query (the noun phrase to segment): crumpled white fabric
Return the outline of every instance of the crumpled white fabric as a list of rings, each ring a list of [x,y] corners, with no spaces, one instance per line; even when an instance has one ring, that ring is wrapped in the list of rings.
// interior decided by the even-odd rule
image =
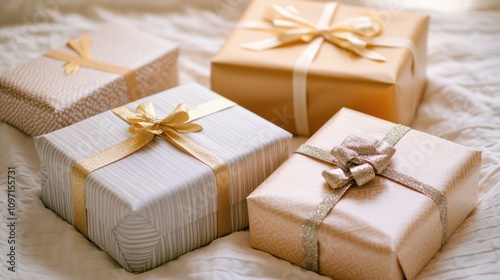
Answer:
[[[480,184],[480,200],[477,208],[459,228],[419,275],[416,279],[500,279],[500,140],[500,35],[500,11],[480,11],[456,14],[432,14],[429,38],[428,73],[428,86],[412,127],[483,151],[483,159]],[[105,253],[88,241],[70,225],[44,206],[40,199],[39,161],[31,138],[0,121],[0,218],[2,222],[0,229],[0,279],[244,279],[327,279],[265,253],[250,248],[246,231],[234,233],[148,272],[136,275],[126,272]],[[40,55],[44,52],[64,44],[67,39],[96,28],[103,22],[116,21],[180,43],[181,55],[179,62],[181,84],[192,80],[209,87],[210,60],[222,45],[247,4],[248,0],[137,1],[127,0],[118,2],[110,0],[37,0],[33,1],[4,1],[0,10],[0,74]],[[6,213],[6,171],[8,166],[17,166],[16,213],[18,220],[16,234],[16,273],[8,272],[6,264],[7,228],[3,226]],[[293,138],[292,151],[306,138]]]

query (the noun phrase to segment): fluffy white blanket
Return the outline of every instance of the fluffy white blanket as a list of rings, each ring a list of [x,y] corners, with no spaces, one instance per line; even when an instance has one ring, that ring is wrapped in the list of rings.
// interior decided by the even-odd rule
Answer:
[[[459,228],[419,275],[418,279],[500,279],[500,140],[500,11],[487,10],[449,14],[433,12],[429,36],[428,85],[413,128],[483,151],[480,185],[480,200],[477,208]],[[44,206],[40,199],[39,163],[31,138],[0,121],[0,223],[0,278],[5,279],[271,279],[325,279],[315,273],[309,272],[262,252],[250,248],[247,231],[236,232],[153,270],[138,275],[127,273],[104,252],[88,241],[70,225]],[[195,81],[209,87],[210,60],[221,46],[248,2],[243,0],[183,1],[99,1],[63,0],[38,0],[34,1],[3,1],[0,13],[0,73],[26,62],[82,33],[96,28],[102,23],[109,21],[120,22],[181,44],[181,56],[179,60],[181,82]],[[8,166],[16,166],[17,186],[16,273],[7,270],[8,229],[5,225],[7,214],[6,191]],[[305,139],[295,138],[294,146]]]

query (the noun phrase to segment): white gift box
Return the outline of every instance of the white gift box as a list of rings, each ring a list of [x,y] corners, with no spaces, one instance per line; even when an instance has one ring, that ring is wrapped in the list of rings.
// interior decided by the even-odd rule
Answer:
[[[217,237],[217,201],[216,182],[213,170],[203,163],[160,137],[156,137],[153,141],[138,151],[116,162],[90,173],[85,182],[85,192],[89,239],[111,256],[127,270],[136,273],[148,270],[208,243]],[[228,109],[211,114],[194,121],[203,127],[203,131],[183,134],[223,159],[229,168],[230,181],[231,229],[235,231],[248,227],[247,205],[245,198],[286,159],[291,134],[237,105]],[[71,186],[71,171],[74,163],[130,138],[132,134],[128,130],[129,124],[109,110],[100,114],[62,129],[34,138],[36,148],[40,157],[42,177],[42,199],[46,206],[74,225]],[[166,116],[180,103],[185,103],[190,108],[221,97],[198,84],[188,84],[130,103],[126,107],[132,110],[145,101],[151,101],[159,118]]]

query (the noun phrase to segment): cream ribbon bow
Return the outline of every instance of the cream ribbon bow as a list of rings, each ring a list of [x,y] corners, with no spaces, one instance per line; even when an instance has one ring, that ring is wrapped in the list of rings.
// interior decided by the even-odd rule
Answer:
[[[293,42],[301,41],[305,43],[309,43],[314,39],[318,37],[322,37],[327,41],[337,46],[351,51],[363,57],[378,61],[386,61],[386,58],[377,52],[365,48],[370,45],[370,37],[376,36],[380,34],[382,30],[382,20],[376,15],[356,17],[345,20],[334,25],[330,26],[323,22],[316,24],[300,16],[299,12],[292,6],[284,7],[274,4],[267,7],[264,19],[270,23],[268,24],[256,21],[247,22],[242,25],[245,28],[255,29],[269,31],[276,33],[274,37],[260,41],[244,44],[243,47],[250,50],[259,51],[278,47]],[[335,6],[324,8],[329,11]]]
[[[354,180],[359,187],[375,178],[376,174],[381,174],[387,166],[395,152],[395,148],[386,142],[373,139],[369,140],[354,136],[349,136],[339,146],[335,146],[330,153],[337,161],[337,166],[331,169],[323,171],[322,175],[331,187],[335,189],[342,187]]]
[[[279,47],[292,42],[303,42],[308,44],[295,63],[293,71],[293,110],[297,135],[310,135],[307,102],[307,73],[311,64],[325,40],[337,46],[351,51],[365,58],[376,61],[383,62],[387,59],[379,53],[367,48],[369,46],[407,48],[411,53],[415,62],[417,57],[416,47],[412,41],[405,38],[383,37],[375,37],[382,32],[382,20],[375,15],[350,18],[330,26],[333,17],[338,6],[337,2],[329,2],[325,6],[316,24],[300,16],[296,8],[292,6],[281,7],[275,4],[268,7],[265,14],[265,21],[251,20],[242,22],[239,26],[241,28],[274,32],[274,36],[263,40],[242,44],[244,48],[255,51],[261,51]],[[414,70],[414,90],[418,82],[417,73]],[[413,108],[417,105],[413,104]]]

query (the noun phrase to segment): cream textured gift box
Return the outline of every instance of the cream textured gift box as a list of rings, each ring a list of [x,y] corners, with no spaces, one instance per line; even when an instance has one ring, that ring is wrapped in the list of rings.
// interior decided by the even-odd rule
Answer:
[[[337,279],[413,279],[439,249],[441,245],[476,206],[478,197],[478,184],[481,161],[481,153],[449,141],[411,129],[394,145],[395,150],[386,167],[379,162],[387,159],[380,150],[390,150],[383,139],[391,138],[401,126],[345,108],[332,118],[299,149],[317,157],[324,157],[327,162],[302,154],[295,153],[247,198],[250,222],[250,241],[252,246],[299,265],[307,267],[319,265],[319,273]],[[352,176],[362,187],[349,187],[330,211],[327,205],[335,201],[346,182],[354,183]],[[316,222],[318,216],[326,213],[326,217],[320,221],[315,235],[309,231],[311,221]],[[363,174],[370,165],[378,172],[373,179],[367,180]],[[330,158],[334,153],[336,162],[350,158],[342,169],[334,167]],[[353,148],[364,142],[360,138],[381,140],[361,148]],[[314,259],[313,252],[318,249],[318,262],[305,263]]]
[[[88,238],[108,253],[129,272],[143,272],[208,243],[218,236],[219,182],[215,171],[192,155],[183,151],[176,146],[186,140],[179,141],[174,145],[162,137],[163,133],[137,151],[124,158],[90,173],[84,182],[85,211],[87,216]],[[291,134],[241,107],[235,106],[209,114],[192,122],[204,127],[201,131],[181,134],[187,139],[204,147],[209,152],[202,152],[201,156],[212,153],[209,159],[219,157],[228,167],[228,177],[224,178],[230,184],[227,195],[229,226],[229,232],[246,228],[248,224],[246,197],[288,157],[288,146]],[[45,205],[67,221],[75,225],[75,201],[78,190],[73,189],[74,178],[72,173],[77,163],[84,165],[81,160],[121,144],[141,133],[131,134],[128,129],[130,125],[110,110],[63,129],[35,138],[35,145],[41,161],[42,178],[42,199]],[[151,101],[159,118],[167,116],[178,104],[185,103],[190,109],[190,114],[195,111],[203,113],[200,104],[209,104],[214,100],[225,100],[218,95],[196,84],[187,84],[143,99],[124,106],[131,110],[147,101]],[[105,155],[98,160],[107,160]]]
[[[381,17],[376,11],[363,7],[312,1],[280,0],[253,0],[236,27],[212,62],[211,88],[216,92],[295,134],[310,136],[343,106],[398,123],[410,125],[418,106],[425,83],[426,51],[428,16],[405,12],[391,13],[389,17]]]
[[[58,50],[49,51],[44,55],[1,75],[0,76],[0,119],[30,135],[35,136],[53,131],[107,110],[177,85],[178,81],[177,65],[178,45],[131,28],[115,24],[106,24],[97,30],[76,40],[70,40],[68,45]]]

